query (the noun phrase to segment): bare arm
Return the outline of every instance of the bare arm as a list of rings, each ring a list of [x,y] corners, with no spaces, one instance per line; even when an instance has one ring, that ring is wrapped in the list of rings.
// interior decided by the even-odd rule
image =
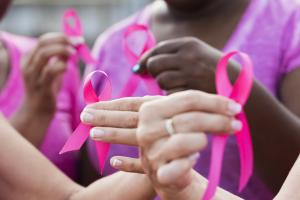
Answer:
[[[122,198],[127,199],[138,200],[153,199],[155,195],[148,180],[145,175],[123,173],[119,173],[98,181],[86,188],[80,186],[74,183],[54,166],[45,158],[31,145],[14,130],[9,125],[1,116],[0,121],[1,132],[0,137],[0,157],[1,161],[0,166],[0,199],[9,199],[14,200],[25,199],[66,200],[97,199],[113,200]]]
[[[292,200],[298,200],[300,197],[300,189],[299,191],[300,183],[300,157],[299,155],[298,159],[295,164],[288,176],[278,195],[276,196],[275,200],[285,200],[287,199]]]

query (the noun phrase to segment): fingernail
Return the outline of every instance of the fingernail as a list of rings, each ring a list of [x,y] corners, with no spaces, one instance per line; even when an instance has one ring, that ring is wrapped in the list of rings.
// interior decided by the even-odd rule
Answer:
[[[76,49],[72,47],[68,47],[67,49],[68,51],[71,55],[75,55],[76,53]]]
[[[140,66],[141,65],[137,64],[132,68],[132,72],[134,73],[138,73],[140,70]]]
[[[230,101],[228,104],[228,112],[229,110],[230,114],[235,114],[233,115],[239,114],[242,110],[242,106],[239,104],[233,101]]]
[[[114,167],[118,167],[122,166],[122,161],[118,159],[115,158],[111,160],[111,165]]]
[[[90,134],[91,138],[97,139],[101,139],[105,134],[105,132],[104,131],[97,128],[93,128],[92,130],[91,128]]]
[[[200,155],[200,153],[195,153],[191,155],[187,158],[192,162],[197,161],[199,159]]]
[[[234,132],[235,131],[236,133],[236,131],[240,131],[242,128],[242,123],[238,120],[234,120],[231,122],[231,126]]]
[[[85,123],[89,123],[93,121],[93,115],[85,111],[83,111],[80,116],[81,121]]]

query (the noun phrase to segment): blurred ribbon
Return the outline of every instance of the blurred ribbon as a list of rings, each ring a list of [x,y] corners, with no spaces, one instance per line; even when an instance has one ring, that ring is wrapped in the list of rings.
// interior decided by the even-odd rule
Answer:
[[[125,30],[124,35],[123,46],[124,52],[129,62],[132,66],[135,66],[133,68],[137,67],[138,64],[137,64],[142,55],[149,50],[154,47],[156,43],[155,41],[155,37],[154,36],[147,26],[139,24],[135,24],[131,26],[130,26]],[[145,83],[146,86],[148,91],[148,95],[161,95],[162,93],[161,89],[158,86],[155,80],[151,76],[147,74],[143,75],[139,75],[132,73],[125,86],[121,92],[120,97],[120,98],[133,96],[133,95],[141,81]],[[139,53],[137,53],[131,48],[129,44],[129,40],[130,36],[135,36],[132,34],[142,32],[146,34],[146,40],[142,49]]]
[[[218,64],[216,71],[216,85],[218,94],[232,99],[243,106],[244,106],[250,94],[252,88],[253,82],[253,68],[251,60],[248,55],[237,51],[234,51],[229,53],[222,57]],[[235,117],[242,122],[243,126],[242,130],[236,133],[237,140],[240,158],[240,164],[241,170],[240,169],[239,192],[245,187],[249,180],[252,174],[253,170],[253,155],[252,142],[249,128],[246,116],[243,110],[243,112]],[[212,152],[210,170],[208,180],[209,178],[208,186],[203,197],[203,200],[210,200],[214,196],[215,192],[220,180],[221,171],[225,147],[227,140],[229,136],[225,134],[224,135],[214,136],[212,146]],[[236,81],[233,86],[227,76],[227,65],[231,57],[236,56],[234,55],[239,55],[243,62],[242,68]]]
[[[69,37],[69,39],[76,42],[75,47],[77,51],[75,56],[70,59],[76,63],[80,58],[87,64],[96,65],[96,61],[91,55],[91,53],[88,47],[84,41],[83,33],[79,18],[75,9],[69,9],[65,11],[63,18],[63,26],[64,34]],[[106,73],[102,71],[95,71],[90,74],[87,77],[84,85],[83,92],[84,99],[87,104],[98,102],[103,100],[107,100],[111,99],[111,93],[112,87],[108,77]],[[67,141],[62,149],[59,154],[62,154],[71,151],[79,150],[87,139],[88,139],[91,126],[86,125],[81,123],[76,129]],[[95,142],[101,174],[103,171],[104,167],[108,154],[110,145],[107,143],[99,141]]]

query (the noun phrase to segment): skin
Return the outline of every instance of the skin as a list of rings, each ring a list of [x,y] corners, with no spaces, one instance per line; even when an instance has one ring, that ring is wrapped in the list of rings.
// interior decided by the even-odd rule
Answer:
[[[0,138],[0,152],[6,152],[0,155],[1,159],[0,170],[0,199],[7,199],[15,200],[24,199],[29,199],[33,200],[38,199],[51,199],[64,200],[99,199],[99,197],[104,197],[108,200],[120,199],[120,197],[127,199],[137,199],[135,200],[153,199],[155,195],[148,178],[144,175],[124,173],[121,172],[98,181],[85,188],[75,183],[67,177],[43,156],[29,143],[14,130],[5,120],[1,115],[0,120],[1,131]],[[122,190],[115,190],[111,193],[106,193],[113,188],[122,188]]]
[[[235,120],[233,116],[241,111],[241,106],[230,100],[223,97],[207,94],[197,91],[186,91],[166,97],[145,97],[141,98],[137,97],[127,98],[93,104],[88,106],[81,115],[84,123],[103,126],[103,123],[108,126],[119,122],[118,128],[103,128],[96,127],[90,132],[93,139],[97,140],[121,143],[141,146],[141,160],[123,157],[113,157],[111,160],[111,165],[119,170],[143,173],[147,173],[151,180],[157,192],[162,199],[200,199],[206,186],[206,180],[191,169],[198,158],[197,152],[203,149],[206,145],[206,137],[204,133],[198,133],[203,131],[219,133],[225,132],[232,133],[236,130],[232,125]],[[171,137],[166,131],[164,125],[164,121],[169,118],[172,118],[175,131],[179,133]],[[216,199],[228,199],[235,196],[219,189]],[[138,122],[137,138],[132,138],[135,134],[136,130],[132,130],[128,127],[135,127]],[[105,135],[100,137],[97,134],[97,130],[105,131]],[[166,104],[171,105],[168,109],[161,109]],[[179,105],[178,102],[186,102]],[[87,111],[90,116],[86,117]],[[122,116],[127,114],[127,118]]]
[[[88,108],[94,124],[106,122],[106,124],[116,123],[121,119],[116,117],[121,114],[120,109],[124,112],[132,112],[130,117],[127,122],[122,122],[122,124],[134,124],[137,118],[135,114],[139,115],[138,137],[135,139],[131,138],[132,134],[126,135],[127,133],[123,132],[119,135],[119,131],[111,133],[114,129],[108,127],[105,136],[100,137],[91,133],[92,139],[97,140],[122,143],[126,144],[133,143],[129,140],[137,141],[141,147],[141,160],[123,157],[115,157],[111,159],[111,164],[119,170],[144,173],[148,174],[156,191],[163,200],[175,199],[194,200],[201,198],[207,185],[207,180],[191,169],[199,156],[197,152],[201,151],[206,145],[206,138],[204,134],[197,131],[210,132],[230,132],[231,123],[229,123],[233,116],[239,112],[238,106],[228,106],[230,101],[228,99],[196,91],[187,91],[164,97],[158,97],[130,98],[120,99],[108,102],[97,103],[89,106]],[[294,200],[299,199],[300,195],[298,191],[299,183],[300,156],[275,199],[280,200],[289,199]],[[240,199],[240,198],[218,187],[214,200]],[[166,131],[164,124],[166,119],[173,118],[173,124],[176,134],[171,136]],[[100,113],[108,113],[109,110],[113,110],[109,117]],[[167,103],[169,109],[163,109]],[[140,113],[135,113],[138,109]],[[180,104],[177,102],[185,102]]]
[[[75,51],[70,41],[61,33],[49,33],[41,36],[34,50],[29,55],[24,62],[23,68],[22,69],[25,87],[25,96],[20,106],[10,120],[12,125],[29,141],[33,144],[38,147],[41,143],[52,119],[56,111],[56,100],[61,84],[62,77],[66,69],[69,56],[76,52]]]
[[[231,2],[232,10],[235,4],[237,12],[231,16],[226,15],[228,6],[217,12],[218,6],[212,7],[210,13],[200,15],[199,13],[204,6],[200,7],[196,12],[194,8],[189,10],[179,8],[174,5],[176,1],[167,1],[158,9],[153,13],[152,26],[152,30],[160,43],[152,50],[143,56],[140,63],[141,67],[139,72],[143,73],[147,72],[154,76],[161,88],[165,90],[170,94],[179,91],[190,89],[194,89],[215,94],[215,67],[221,56],[221,51],[236,25],[249,2],[241,1]],[[255,162],[255,170],[275,194],[280,188],[291,167],[295,161],[300,151],[300,123],[299,119],[300,113],[300,93],[297,87],[300,83],[300,69],[296,69],[283,77],[279,84],[278,94],[280,98],[278,100],[271,94],[256,80],[250,97],[245,109],[249,120],[254,144]],[[231,63],[228,68],[230,79],[234,81],[239,71],[239,65],[236,63]],[[187,4],[193,2],[187,0]],[[213,17],[211,13],[217,13]],[[218,20],[224,24],[218,24]]]

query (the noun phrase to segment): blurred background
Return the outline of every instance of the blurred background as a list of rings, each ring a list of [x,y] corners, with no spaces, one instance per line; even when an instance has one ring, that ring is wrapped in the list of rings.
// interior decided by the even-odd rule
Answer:
[[[89,44],[92,44],[95,40],[97,36],[107,28],[125,17],[130,15],[143,7],[152,0],[15,0],[13,5],[0,25],[0,29],[6,31],[18,34],[30,36],[37,36],[50,31],[60,31],[61,19],[63,12],[66,8],[72,7],[76,8],[79,13],[85,32],[85,36]]]

